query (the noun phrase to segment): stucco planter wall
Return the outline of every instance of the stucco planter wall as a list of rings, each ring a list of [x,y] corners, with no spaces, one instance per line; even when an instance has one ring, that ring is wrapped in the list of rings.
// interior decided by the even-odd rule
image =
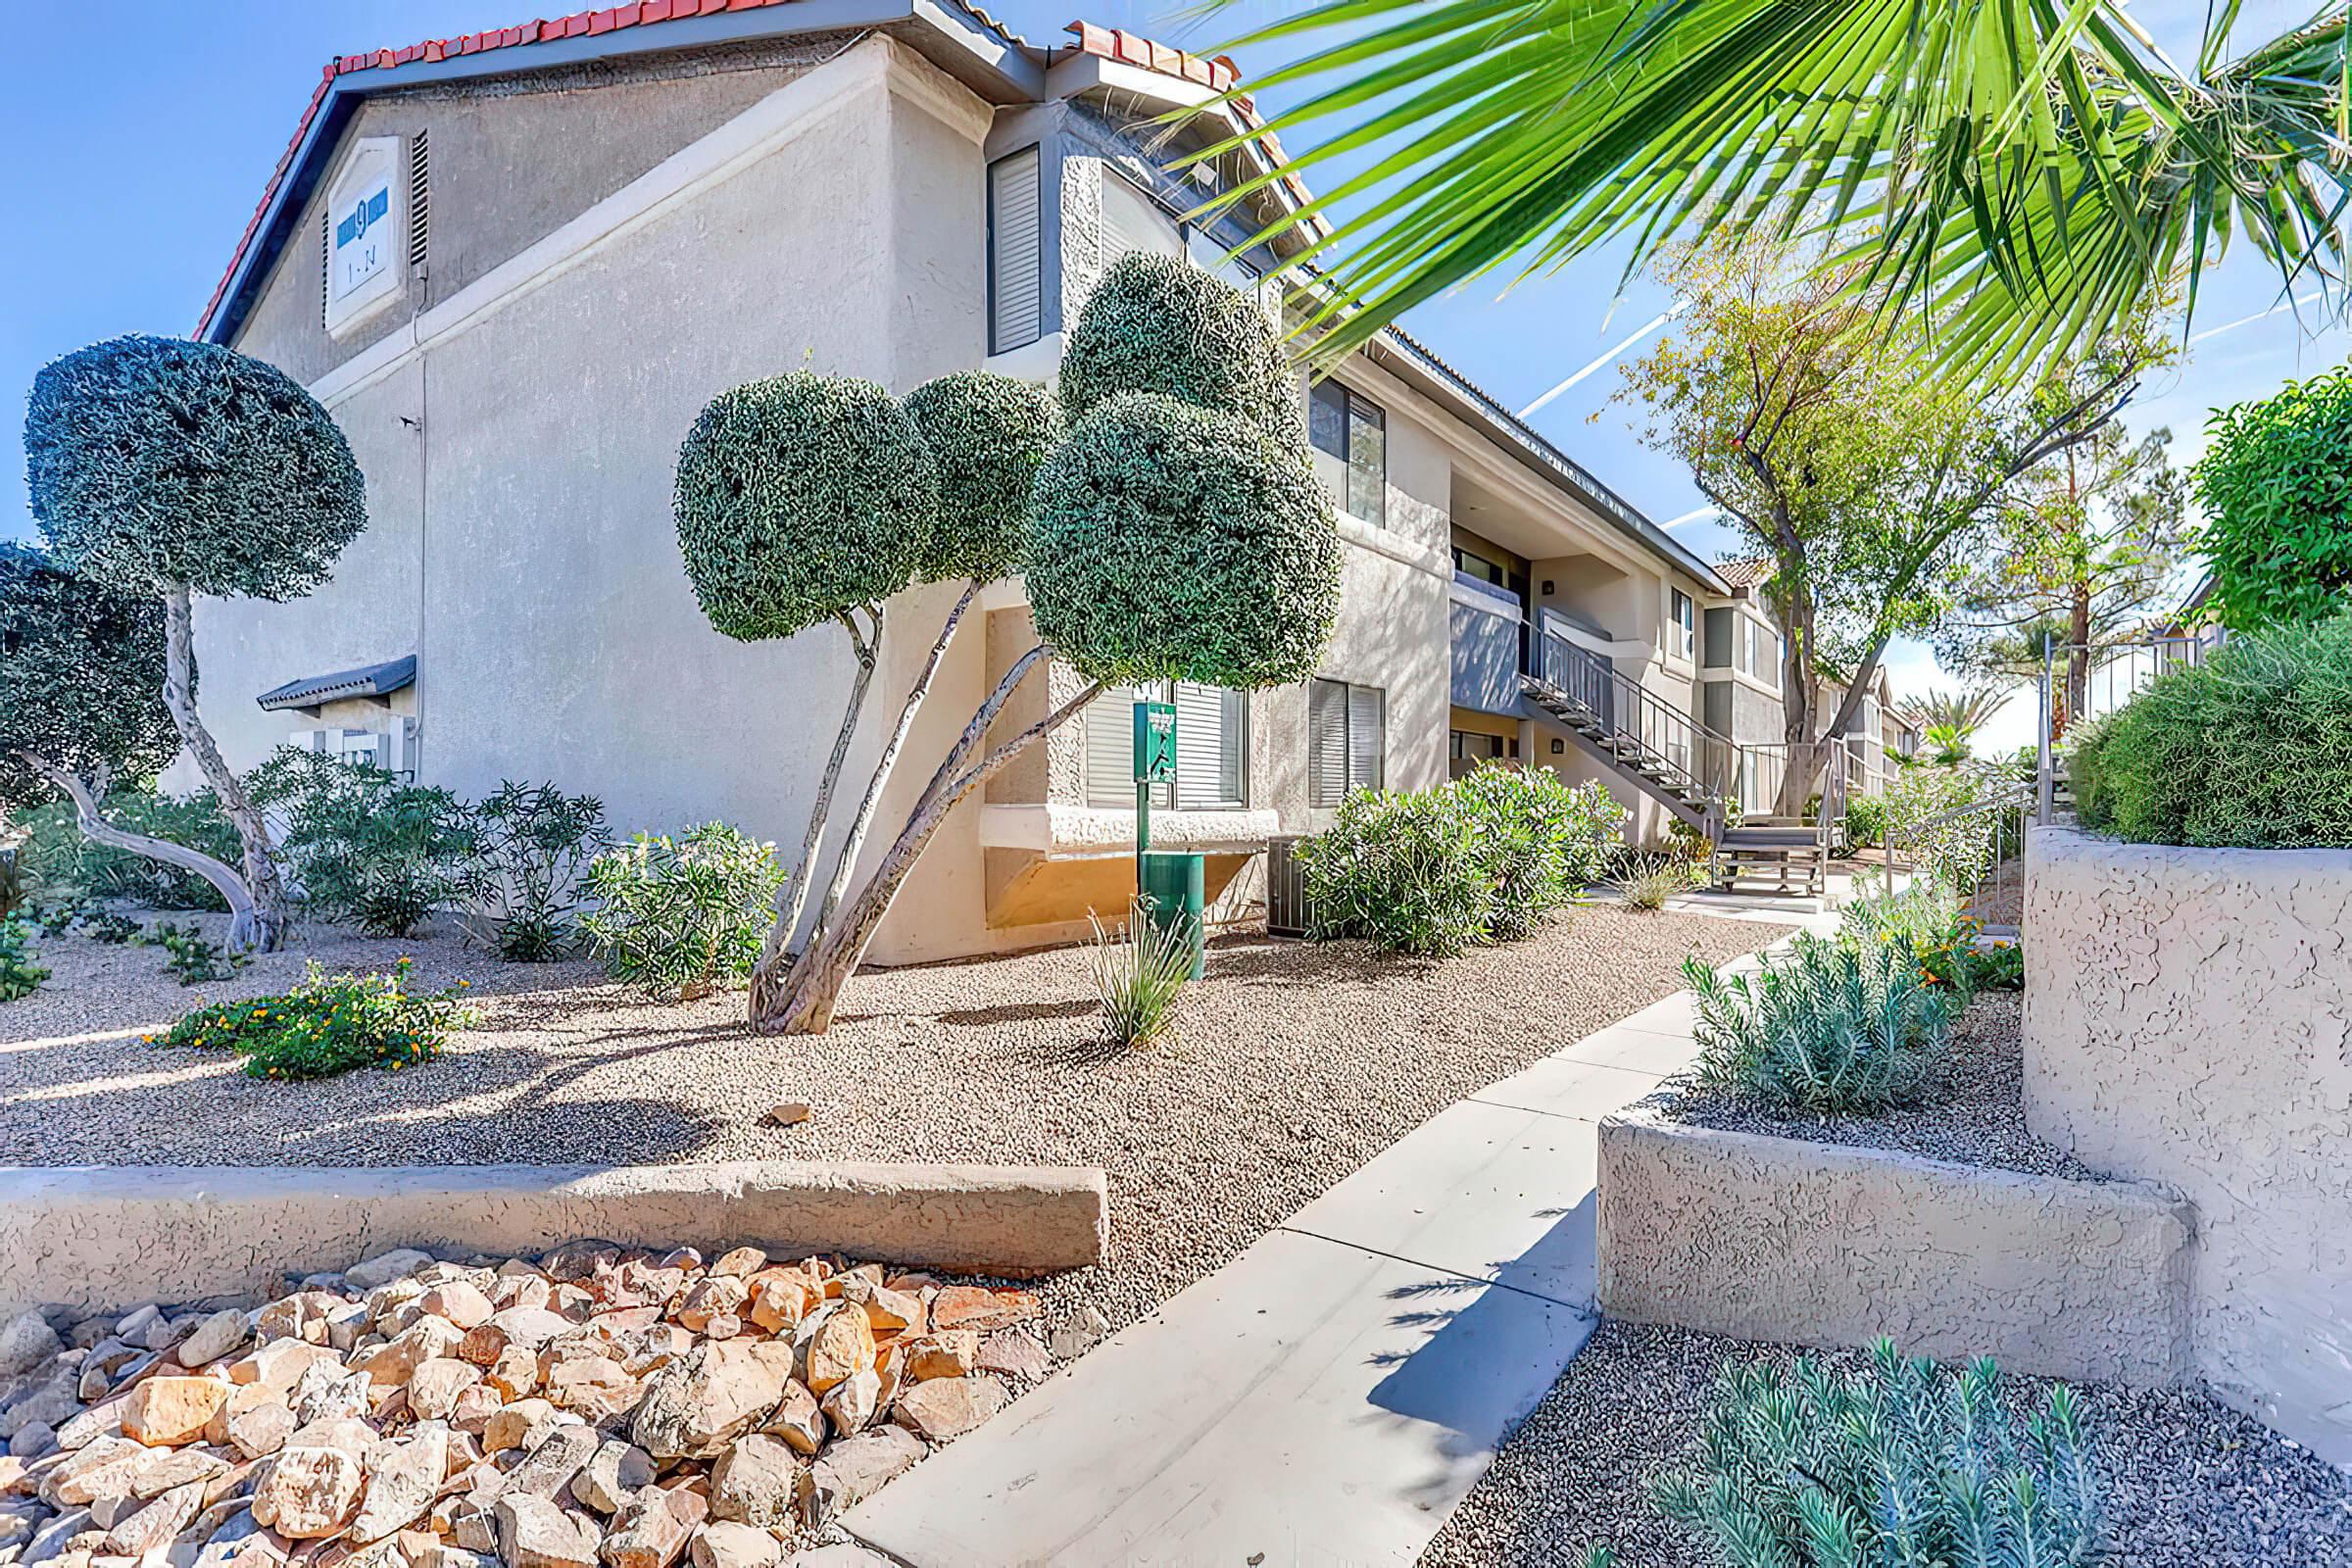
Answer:
[[[2026,915],[2025,1108],[2032,1130],[2104,1171],[2161,1181],[2188,1195],[2198,1209],[2194,1337],[2199,1369],[2222,1396],[2338,1463],[2352,1463],[2352,852],[2185,849],[2114,843],[2068,828],[2042,828],[2029,836]]]
[[[838,1251],[898,1264],[1018,1276],[1056,1272],[1099,1262],[1107,1234],[1104,1174],[1097,1168],[749,1161],[629,1167],[506,1165],[346,1169],[295,1167],[0,1167],[0,1319],[34,1304],[100,1310],[142,1302],[251,1298],[278,1289],[283,1274],[338,1270],[398,1247],[456,1254],[534,1255],[572,1239],[715,1250],[749,1242],[784,1255]]]
[[[1949,1358],[1993,1354],[2007,1370],[2164,1386],[2189,1377],[2189,1206],[2141,1183],[2072,1181],[1931,1160],[1908,1154],[1687,1126],[1639,1109],[1604,1119],[1598,1132],[1598,1304],[1606,1315],[1759,1340],[1846,1348],[1890,1335],[1905,1351]]]

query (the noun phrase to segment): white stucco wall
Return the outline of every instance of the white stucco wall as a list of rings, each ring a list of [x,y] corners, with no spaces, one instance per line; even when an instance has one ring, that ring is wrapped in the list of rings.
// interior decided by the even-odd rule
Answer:
[[[2201,1371],[2222,1396],[2338,1463],[2352,1463],[2352,852],[2188,849],[2120,844],[2055,826],[2033,831],[2027,849],[2025,1105],[2032,1130],[2106,1172],[2163,1181],[2186,1194],[2198,1210],[2194,1338]]]

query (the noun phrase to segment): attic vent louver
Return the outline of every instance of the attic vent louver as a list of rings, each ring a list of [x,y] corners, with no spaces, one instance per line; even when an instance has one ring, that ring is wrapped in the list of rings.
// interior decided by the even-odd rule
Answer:
[[[428,137],[425,129],[419,128],[413,137],[411,149],[411,189],[409,211],[409,265],[413,274],[424,267],[427,258],[429,218],[428,195]]]

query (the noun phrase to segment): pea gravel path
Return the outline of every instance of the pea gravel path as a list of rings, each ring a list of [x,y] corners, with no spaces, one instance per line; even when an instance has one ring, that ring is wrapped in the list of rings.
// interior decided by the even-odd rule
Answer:
[[[0,1005],[0,1163],[654,1163],[713,1158],[921,1159],[1102,1165],[1112,1185],[1112,1245],[1106,1265],[1053,1281],[1046,1290],[1049,1328],[1093,1304],[1115,1331],[1210,1271],[1423,1120],[1466,1095],[1678,989],[1686,954],[1719,962],[1777,940],[1784,926],[1594,907],[1578,911],[1525,943],[1427,964],[1384,956],[1359,944],[1305,945],[1235,938],[1212,951],[1207,979],[1189,990],[1173,1042],[1133,1054],[1105,1046],[1080,950],[861,974],[848,987],[834,1031],[820,1039],[759,1039],[742,1028],[740,995],[655,1005],[578,961],[545,968],[499,965],[444,937],[394,942],[314,930],[303,946],[329,968],[380,966],[413,953],[423,989],[471,979],[485,1016],[438,1060],[397,1075],[368,1071],[294,1086],[249,1080],[228,1057],[140,1045],[200,996],[233,999],[284,989],[303,969],[297,953],[263,956],[232,983],[181,991],[151,948],[105,948],[78,937],[43,940],[35,956],[55,976],[34,996]],[[787,1097],[810,1102],[815,1114],[800,1127],[769,1128],[759,1117]]]
[[[1946,1053],[1930,1067],[1919,1103],[1867,1115],[1793,1117],[1778,1115],[1726,1095],[1703,1093],[1688,1082],[1671,1084],[1650,1103],[1669,1117],[1696,1126],[1807,1140],[1818,1143],[1887,1150],[1974,1165],[2079,1180],[2097,1180],[2099,1174],[2070,1153],[2032,1135],[2022,1110],[2022,995],[2015,992],[1992,991],[1980,994],[1954,1022]]]
[[[1592,1543],[1612,1544],[1623,1568],[1686,1568],[1714,1561],[1647,1505],[1645,1491],[1656,1475],[1682,1467],[1694,1446],[1713,1379],[1728,1358],[1764,1355],[1786,1362],[1794,1351],[1674,1329],[1605,1322],[1425,1551],[1420,1568],[1570,1568]],[[2352,1562],[2352,1479],[2202,1393],[2131,1391],[2104,1385],[2077,1385],[2107,1483],[2112,1551],[2101,1568],[2339,1568]],[[2037,1397],[2038,1381],[2009,1379],[2013,1396]],[[1851,1365],[1856,1351],[1824,1357]]]

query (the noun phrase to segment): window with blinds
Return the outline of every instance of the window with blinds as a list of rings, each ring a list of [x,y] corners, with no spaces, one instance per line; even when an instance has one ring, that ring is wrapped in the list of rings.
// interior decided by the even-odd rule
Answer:
[[[1186,249],[1178,226],[1154,201],[1123,177],[1110,173],[1106,167],[1102,185],[1102,252],[1104,265],[1131,251],[1142,250],[1169,256],[1182,256]]]
[[[1042,205],[1040,149],[1032,147],[996,161],[989,169],[989,352],[1002,353],[1036,341],[1042,332]]]
[[[1310,808],[1336,808],[1352,790],[1385,787],[1385,693],[1382,689],[1321,679],[1310,682],[1308,725],[1308,779]]]
[[[1163,784],[1154,791],[1153,806],[1186,809],[1241,808],[1247,802],[1248,708],[1246,693],[1179,682],[1171,695],[1169,686],[1112,688],[1087,707],[1082,718],[1086,795],[1089,806],[1110,808],[1134,806],[1133,705],[1139,701],[1172,701],[1177,710],[1176,732],[1178,775],[1172,790]]]
[[[1386,446],[1385,412],[1380,406],[1327,378],[1309,388],[1309,432],[1311,448],[1337,460],[1340,473],[1326,475],[1343,510],[1359,520],[1383,526],[1386,520]]]

